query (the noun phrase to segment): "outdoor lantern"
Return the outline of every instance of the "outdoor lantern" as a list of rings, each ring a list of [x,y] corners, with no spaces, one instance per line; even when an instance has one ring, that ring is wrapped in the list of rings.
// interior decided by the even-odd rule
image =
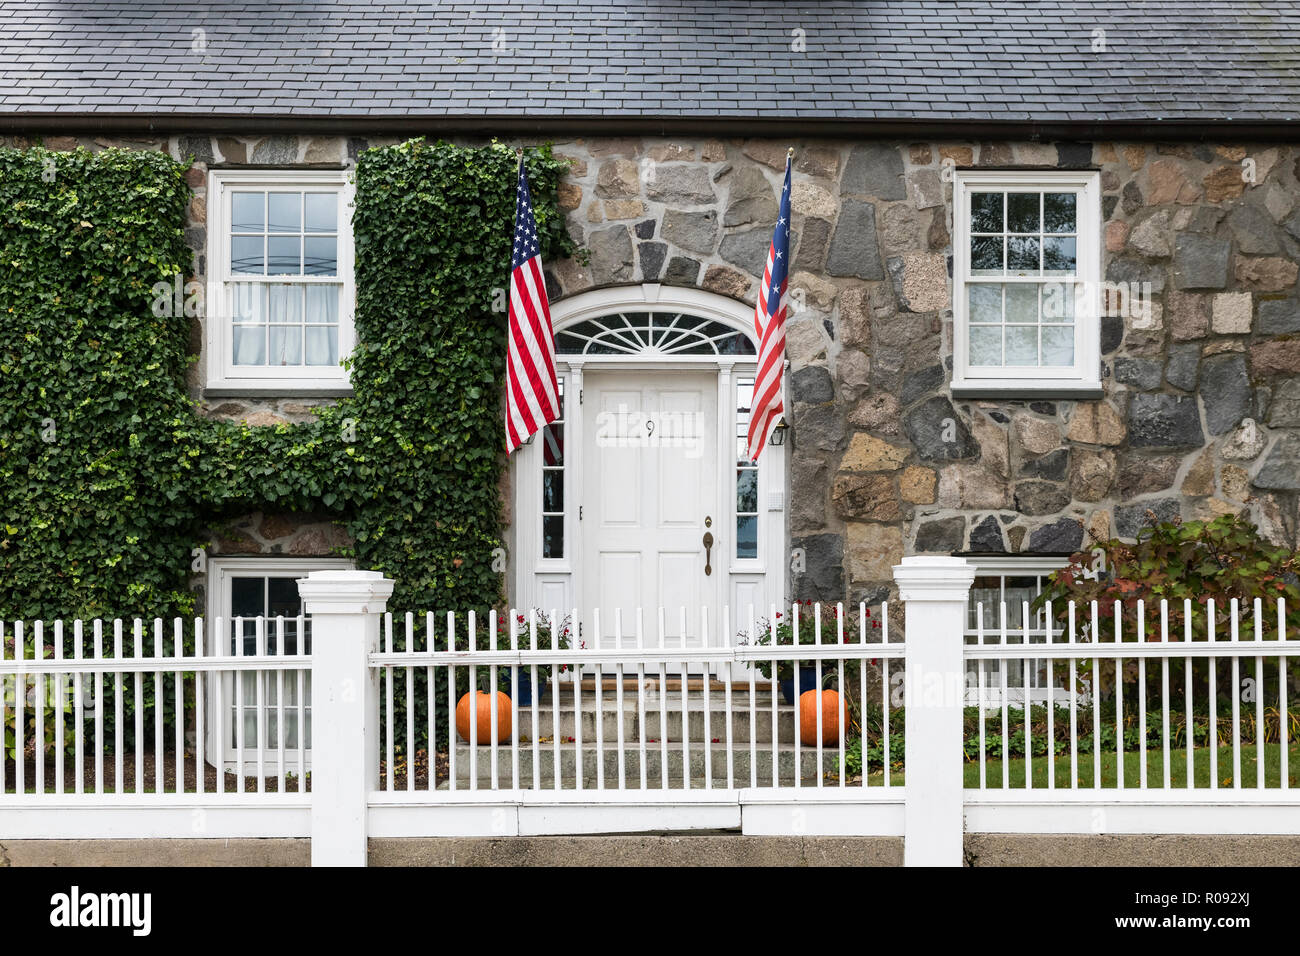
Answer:
[[[773,446],[784,446],[786,433],[788,426],[783,416],[778,424],[774,427],[770,437],[770,444]]]

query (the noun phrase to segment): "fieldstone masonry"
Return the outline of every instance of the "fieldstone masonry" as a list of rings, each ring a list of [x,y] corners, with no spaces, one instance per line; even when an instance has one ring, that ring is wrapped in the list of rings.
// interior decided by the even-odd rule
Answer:
[[[652,282],[693,286],[752,304],[771,232],[788,145],[794,145],[792,302],[787,338],[791,427],[789,540],[804,552],[807,571],[794,577],[795,598],[876,600],[892,589],[892,567],[907,553],[1064,553],[1097,536],[1133,536],[1148,516],[1202,518],[1244,511],[1271,539],[1295,546],[1300,540],[1300,146],[1113,143],[771,141],[624,137],[574,139],[555,146],[573,165],[558,198],[586,258],[547,263],[548,285],[555,299],[599,287]],[[1151,283],[1149,310],[1109,295],[1101,329],[1103,398],[1096,401],[954,401],[948,390],[952,359],[951,266],[951,167],[1099,168],[1102,187],[1102,275],[1111,282]],[[46,136],[46,145],[160,149],[196,159],[188,238],[195,251],[195,277],[205,273],[205,172],[212,163],[336,164],[353,162],[360,150],[391,138],[217,135],[130,140]],[[313,402],[225,399],[205,401],[204,413],[262,425],[310,417]],[[263,552],[280,541],[255,531],[247,537]]]

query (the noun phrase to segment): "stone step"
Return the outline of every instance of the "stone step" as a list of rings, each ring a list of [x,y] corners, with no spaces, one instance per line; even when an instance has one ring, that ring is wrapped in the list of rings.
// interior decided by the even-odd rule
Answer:
[[[680,699],[666,703],[662,723],[658,702],[652,707],[647,700],[644,723],[634,698],[625,702],[621,711],[612,700],[607,702],[600,715],[601,732],[606,743],[617,742],[621,724],[624,742],[680,740],[686,735],[690,741],[702,743],[708,740],[726,741],[727,715],[722,701],[710,701],[707,728],[703,700],[688,700],[687,724],[690,735],[682,734],[683,718]],[[536,710],[538,738],[558,736],[564,741],[581,736],[584,743],[594,743],[596,739],[597,717],[593,700],[586,701],[578,721],[571,699],[561,702],[557,726],[554,709],[549,701],[541,706],[518,708],[520,736],[532,736],[534,710]],[[732,741],[747,744],[751,738],[751,725],[748,704],[741,706],[733,699],[731,725]],[[770,701],[763,706],[755,706],[753,725],[754,740],[769,743],[772,738],[773,718]],[[778,740],[793,741],[794,727],[794,710],[791,706],[779,705],[776,718]]]
[[[792,786],[797,774],[805,783],[818,780],[817,748],[801,747],[797,773],[794,744],[780,744],[775,755],[778,780]],[[584,785],[596,787],[598,758],[603,761],[606,788],[616,788],[618,779],[618,748],[607,746],[598,752],[595,746],[583,743],[582,752],[582,774]],[[563,788],[573,787],[578,763],[575,745],[564,741],[561,745],[560,765]],[[670,785],[680,786],[683,775],[684,760],[680,742],[668,745],[667,766]],[[664,756],[659,746],[646,746],[647,787],[658,788]],[[710,745],[714,786],[725,786],[727,778],[727,748],[723,745]],[[625,775],[628,788],[639,788],[640,752],[638,747],[624,747]],[[770,745],[757,748],[754,765],[761,785],[771,784],[773,755]],[[554,782],[554,752],[551,744],[540,744],[539,773],[544,789]],[[734,776],[737,786],[748,785],[750,777],[750,752],[747,747],[734,750]],[[511,788],[511,748],[503,745],[497,749],[498,788]],[[704,781],[706,774],[704,745],[689,747],[688,776]],[[470,748],[464,745],[457,747],[455,773],[459,786],[467,785],[471,775]],[[480,787],[491,786],[491,748],[478,747],[476,774]],[[519,751],[520,782],[525,786],[532,786],[533,751],[531,746],[520,746]],[[823,747],[821,771],[838,779],[839,765],[838,747]]]

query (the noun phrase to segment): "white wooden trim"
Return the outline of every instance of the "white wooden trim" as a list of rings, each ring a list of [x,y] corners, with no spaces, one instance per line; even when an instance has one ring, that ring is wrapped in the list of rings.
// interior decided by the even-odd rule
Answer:
[[[1072,392],[1079,397],[1099,397],[1101,390],[1100,376],[1101,242],[1100,173],[1094,171],[1006,171],[956,170],[953,193],[953,259],[952,308],[954,320],[952,389],[956,396],[974,396],[978,394],[1006,397],[1068,397]],[[1076,246],[1076,281],[1085,288],[1086,300],[1075,320],[1075,365],[1071,368],[1005,368],[995,372],[973,369],[969,364],[968,326],[966,284],[969,277],[969,216],[970,194],[976,187],[1009,191],[1037,191],[1055,188],[1078,191]],[[1050,277],[1034,277],[1033,282],[1051,281]],[[998,281],[1015,282],[1016,278],[1008,277]]]
[[[351,214],[355,189],[348,170],[319,170],[288,167],[281,169],[209,170],[207,185],[207,282],[205,291],[204,342],[207,376],[205,388],[229,390],[243,388],[274,389],[284,393],[325,388],[346,388],[350,385],[347,371],[341,364],[355,346],[355,266]],[[231,343],[225,286],[228,281],[274,282],[276,277],[229,277],[229,198],[234,187],[274,188],[338,187],[340,202],[337,238],[338,272],[337,277],[297,277],[292,281],[308,284],[340,284],[338,347],[340,364],[337,368],[315,367],[278,368],[274,367],[235,366],[226,359]]]

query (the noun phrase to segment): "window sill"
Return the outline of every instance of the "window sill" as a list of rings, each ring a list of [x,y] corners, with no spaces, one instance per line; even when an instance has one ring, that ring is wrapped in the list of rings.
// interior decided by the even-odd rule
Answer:
[[[969,382],[951,384],[952,398],[965,399],[1029,400],[1051,399],[1070,400],[1093,400],[1103,398],[1105,394],[1101,382],[1040,383],[1034,382],[999,382],[979,383]]]
[[[354,392],[351,386],[345,385],[332,386],[292,385],[256,385],[222,384],[204,388],[201,396],[206,399],[253,398],[343,398],[352,397]]]

